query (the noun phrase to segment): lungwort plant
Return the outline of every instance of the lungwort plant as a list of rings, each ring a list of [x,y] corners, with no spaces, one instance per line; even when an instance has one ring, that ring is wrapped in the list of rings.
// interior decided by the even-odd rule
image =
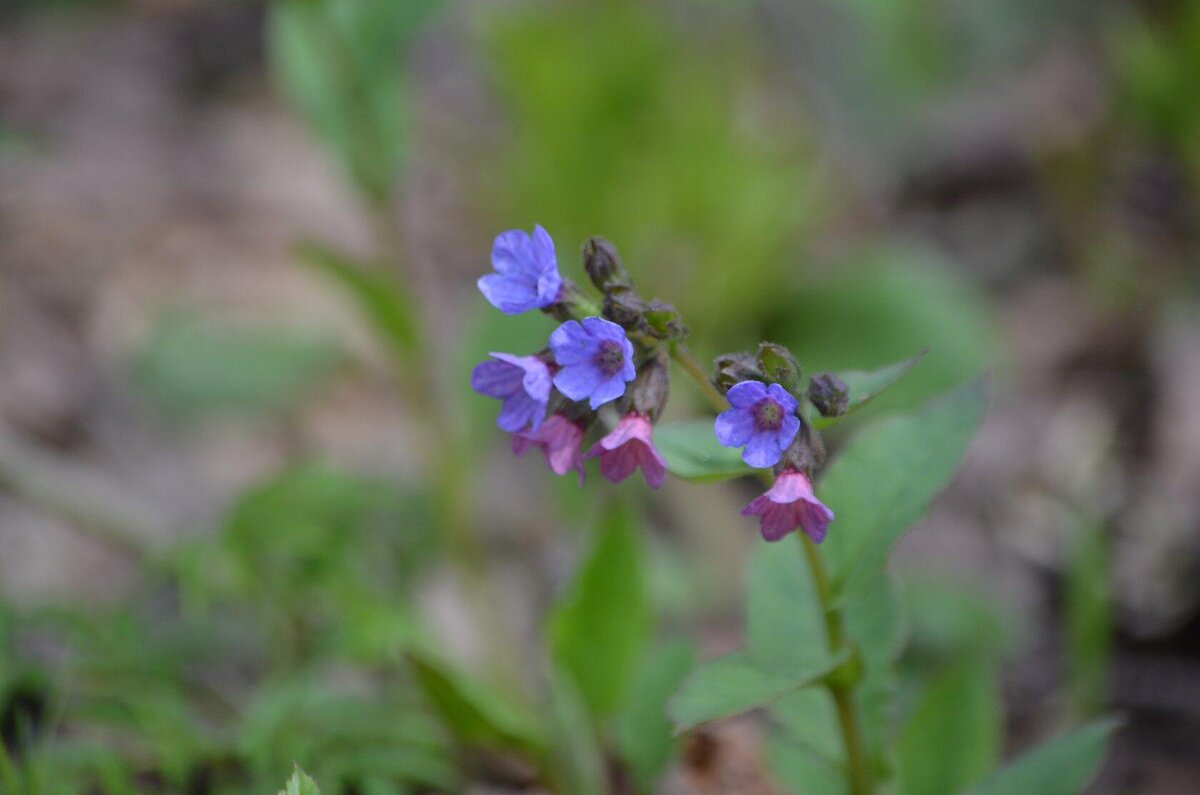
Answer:
[[[594,237],[583,245],[583,267],[597,294],[561,275],[551,237],[541,226],[499,234],[492,249],[493,272],[480,278],[478,288],[492,305],[509,316],[539,310],[557,322],[539,351],[495,351],[471,373],[472,389],[501,402],[496,424],[510,436],[515,455],[537,449],[553,473],[587,479],[587,461],[596,458],[600,476],[617,484],[638,473],[650,489],[661,486],[668,474],[693,482],[756,477],[763,488],[740,512],[757,523],[763,540],[749,561],[745,643],[737,652],[693,666],[688,648],[652,647],[642,587],[641,543],[627,521],[606,521],[591,555],[549,623],[552,735],[527,746],[549,784],[565,792],[627,791],[629,780],[648,791],[667,766],[676,736],[753,709],[765,712],[772,776],[789,790],[812,795],[1078,793],[1098,766],[1112,723],[1102,721],[1070,732],[998,770],[1003,735],[995,656],[965,652],[921,678],[915,692],[899,698],[897,661],[906,643],[906,619],[899,590],[887,566],[891,549],[952,477],[985,411],[986,382],[965,385],[913,413],[874,421],[849,439],[828,463],[821,432],[852,415],[919,361],[920,355],[877,371],[805,374],[792,352],[775,342],[718,357],[710,372],[688,351],[688,327],[673,305],[641,296],[610,242]],[[674,372],[681,373],[710,405],[715,417],[661,423]]]

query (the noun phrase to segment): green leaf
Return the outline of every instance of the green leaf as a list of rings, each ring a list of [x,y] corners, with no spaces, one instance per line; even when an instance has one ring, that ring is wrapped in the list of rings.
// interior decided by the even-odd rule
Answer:
[[[767,742],[767,760],[773,774],[787,788],[787,792],[805,795],[847,795],[849,789],[844,763],[816,751],[810,746],[797,742],[780,732],[773,732]]]
[[[670,760],[677,742],[665,708],[669,699],[694,665],[694,653],[689,643],[678,641],[660,646],[648,655],[634,683],[616,727],[617,747],[622,758],[629,767],[642,789],[652,791],[656,780],[662,773]]]
[[[807,372],[836,371],[852,363],[865,369],[886,365],[925,349],[930,351],[921,364],[862,411],[911,409],[939,394],[980,375],[988,365],[998,337],[990,308],[980,293],[952,267],[927,250],[891,245],[876,251],[859,253],[825,278],[807,280],[797,294],[787,296],[787,313],[775,338],[801,352]]]
[[[891,749],[891,715],[896,687],[895,659],[903,645],[905,626],[894,584],[890,577],[881,577],[871,589],[844,609],[846,634],[857,648],[862,666],[854,700],[860,715],[860,726],[875,768],[883,772],[894,767],[889,758]],[[810,687],[786,695],[769,707],[774,726],[769,742],[771,764],[777,775],[799,793],[847,793],[843,742],[835,706],[827,690]]]
[[[501,747],[538,751],[546,747],[546,740],[536,718],[504,694],[426,654],[410,652],[407,657],[418,685],[453,734],[464,744],[486,748]]]
[[[901,732],[899,743],[901,792],[905,795],[941,795],[960,791],[980,781],[995,765],[999,757],[1003,734],[997,665],[967,658],[927,682],[916,708]]]
[[[780,544],[755,544],[748,568],[747,642],[744,650],[699,666],[686,681],[669,705],[669,711],[678,728],[689,728],[700,723],[769,704],[787,693],[807,685],[834,669],[840,660],[830,654],[824,621],[808,563],[797,540],[788,539]]]
[[[858,410],[902,377],[927,355],[923,351],[913,357],[873,371],[849,371],[836,373],[849,389],[848,416]],[[832,426],[844,418],[814,416],[811,421],[814,427],[821,429]]]
[[[328,247],[314,243],[307,243],[298,250],[302,262],[328,276],[338,283],[357,304],[361,313],[374,327],[399,361],[403,362],[411,353],[416,342],[418,331],[411,302],[395,279],[367,264],[356,263],[349,257]]]
[[[677,477],[698,482],[722,480],[750,474],[754,471],[741,460],[741,450],[720,445],[714,434],[712,420],[662,423],[655,430],[655,444],[667,462],[668,470]]]
[[[896,660],[905,644],[909,625],[893,577],[884,575],[845,608],[846,633],[857,648],[862,665],[861,678],[857,688],[856,700],[867,745],[878,767],[885,769],[892,767],[887,758],[891,750],[891,718],[897,684]]]
[[[267,411],[283,409],[296,403],[331,371],[339,357],[329,338],[307,332],[237,325],[187,315],[164,317],[154,329],[143,351],[136,358],[133,376],[154,401],[168,411],[185,414],[219,411]]]
[[[982,417],[986,403],[986,382],[982,380],[960,388],[911,415],[896,417],[871,425],[859,433],[835,459],[819,485],[818,493],[837,516],[822,550],[835,592],[844,602],[867,588],[882,572],[893,545],[910,526],[923,516],[932,500],[951,478]]]
[[[573,677],[592,715],[599,719],[612,715],[623,702],[635,674],[649,634],[651,617],[647,601],[644,551],[638,528],[629,510],[619,503],[606,512],[599,525],[593,548],[568,589],[559,600],[549,621],[550,648],[556,664]]]
[[[1030,795],[1079,795],[1097,771],[1103,758],[1109,737],[1118,724],[1113,720],[1102,720],[1087,725],[1038,747],[989,777],[980,784],[969,791],[968,795]]]
[[[279,795],[320,795],[320,791],[313,779],[297,766],[286,785],[285,789]]]
[[[284,93],[323,139],[332,147],[356,187],[372,201],[383,204],[391,195],[401,163],[404,122],[402,56],[419,25],[437,1],[399,2],[392,0],[357,0],[343,3],[336,0],[278,0],[269,7],[267,42],[272,73]]]
[[[906,655],[920,665],[937,663],[970,656],[1000,661],[1012,650],[1019,634],[1016,617],[1010,605],[974,587],[953,582],[943,577],[931,575],[922,576],[910,574],[905,577],[902,598],[910,624],[910,636]]]
[[[1088,523],[1079,529],[1067,574],[1065,602],[1066,608],[1068,687],[1073,707],[1078,715],[1089,716],[1098,711],[1108,690],[1107,685],[1111,660],[1114,625],[1112,591],[1109,558],[1109,544],[1103,524]]]
[[[832,666],[824,619],[809,564],[804,555],[801,541],[797,535],[778,543],[756,543],[752,550],[747,572],[747,650],[751,658],[772,669],[783,670],[799,669],[806,670],[827,669]]]
[[[682,731],[706,722],[733,715],[770,704],[785,695],[808,685],[829,671],[833,666],[827,663],[806,668],[773,669],[754,659],[744,650],[701,664],[687,678],[668,704],[668,713],[678,730]]]
[[[607,790],[605,783],[607,779],[604,756],[583,696],[572,675],[560,668],[551,660],[549,677],[551,737],[552,773],[558,780],[556,791],[574,793],[581,795],[604,795]]]

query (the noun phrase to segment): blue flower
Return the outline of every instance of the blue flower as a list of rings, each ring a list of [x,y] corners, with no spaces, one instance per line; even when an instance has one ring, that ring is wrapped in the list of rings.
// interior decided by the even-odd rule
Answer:
[[[554,377],[554,386],[569,399],[579,401],[588,399],[593,410],[625,393],[626,383],[636,377],[632,345],[619,325],[599,317],[589,317],[580,322],[573,320],[565,322],[550,335],[549,346],[560,369]]]
[[[515,315],[533,309],[542,309],[555,303],[559,298],[562,286],[562,279],[558,271],[553,240],[540,225],[535,227],[532,236],[521,230],[509,230],[495,237],[491,258],[495,273],[485,275],[478,280],[478,287],[488,301],[506,314]]]
[[[778,384],[765,385],[758,381],[742,381],[730,388],[727,397],[732,407],[718,415],[714,424],[714,432],[719,442],[726,447],[746,447],[741,458],[750,467],[763,468],[774,466],[794,439],[800,428],[800,420],[795,414],[798,404],[796,399]]]
[[[503,353],[490,353],[495,361],[486,361],[477,365],[472,372],[471,385],[475,391],[486,396],[504,400],[496,422],[503,431],[518,432],[528,428],[536,432],[544,417],[551,388],[551,373],[548,365],[536,356],[519,356]]]

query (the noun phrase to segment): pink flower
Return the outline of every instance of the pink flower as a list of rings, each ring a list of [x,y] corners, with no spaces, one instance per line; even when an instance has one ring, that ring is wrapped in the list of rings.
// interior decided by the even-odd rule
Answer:
[[[614,430],[596,443],[587,454],[586,458],[599,457],[601,474],[613,483],[620,482],[627,478],[640,466],[647,484],[652,488],[658,488],[664,480],[667,464],[655,447],[652,440],[652,426],[648,417],[632,411],[622,418]]]
[[[834,519],[834,513],[815,497],[811,482],[805,473],[792,469],[788,469],[780,473],[768,491],[748,504],[740,513],[744,516],[756,515],[761,517],[760,527],[763,538],[769,542],[778,541],[798,526],[815,542],[820,543],[825,538],[829,523]]]
[[[532,446],[540,447],[544,453],[548,466],[555,474],[564,475],[572,469],[578,470],[580,485],[584,480],[583,461],[580,448],[585,431],[581,425],[561,414],[555,413],[548,418],[534,431],[521,431],[514,434],[512,440],[512,451],[519,456]]]

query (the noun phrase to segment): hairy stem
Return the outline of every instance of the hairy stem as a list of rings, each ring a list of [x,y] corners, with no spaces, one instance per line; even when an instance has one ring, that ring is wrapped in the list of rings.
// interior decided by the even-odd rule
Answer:
[[[867,795],[873,791],[871,768],[866,755],[862,732],[854,700],[853,687],[843,682],[827,681],[826,686],[834,700],[846,752],[846,759],[851,795]],[[812,575],[825,620],[826,632],[831,654],[837,659],[847,647],[842,612],[833,607],[833,595],[819,550],[807,534],[798,531],[797,536],[802,544]]]
[[[688,374],[696,383],[715,411],[719,413],[727,409],[729,405],[725,397],[710,380],[703,367],[683,342],[676,342],[670,346],[670,355]]]
[[[854,701],[853,686],[843,682],[827,681],[825,685],[834,701],[846,753],[847,767],[851,795],[869,795],[873,790],[872,771],[867,757],[857,710]],[[833,595],[823,561],[815,543],[803,531],[797,534],[802,545],[812,574],[825,623],[828,645],[834,658],[839,658],[847,646],[842,612],[833,606]],[[704,369],[683,343],[671,345],[671,356],[696,383],[717,413],[728,409],[728,402],[708,377]],[[773,478],[765,471],[761,477],[768,486]]]

